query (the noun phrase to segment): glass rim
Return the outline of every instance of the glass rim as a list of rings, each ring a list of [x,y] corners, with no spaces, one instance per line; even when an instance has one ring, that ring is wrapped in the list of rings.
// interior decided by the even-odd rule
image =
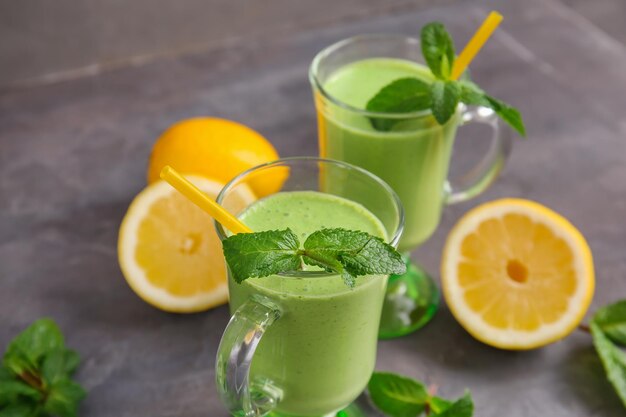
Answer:
[[[349,111],[359,114],[366,117],[372,117],[392,119],[422,118],[432,115],[432,110],[423,110],[412,112],[399,113],[387,112],[374,112],[358,108],[344,102],[338,99],[325,90],[317,75],[321,60],[347,45],[357,42],[378,39],[402,40],[411,44],[416,45],[420,45],[420,40],[410,36],[398,34],[363,34],[347,38],[334,43],[326,47],[317,53],[313,59],[309,67],[309,80],[312,86],[315,90],[320,92],[323,97],[337,106]]]
[[[398,214],[398,223],[392,236],[389,237],[387,243],[396,248],[400,240],[405,224],[405,219],[404,208],[398,195],[384,180],[372,173],[360,167],[345,162],[332,159],[309,156],[301,156],[299,157],[288,157],[282,158],[255,166],[244,171],[228,181],[220,191],[216,198],[216,202],[221,205],[222,201],[230,190],[244,178],[252,173],[262,169],[281,166],[290,166],[290,163],[297,162],[314,162],[332,165],[351,170],[356,171],[365,176],[379,185],[390,195]],[[283,277],[307,278],[337,276],[337,273],[322,271],[291,271],[277,274]],[[227,237],[224,229],[221,224],[214,220],[214,223],[218,238],[222,241]]]

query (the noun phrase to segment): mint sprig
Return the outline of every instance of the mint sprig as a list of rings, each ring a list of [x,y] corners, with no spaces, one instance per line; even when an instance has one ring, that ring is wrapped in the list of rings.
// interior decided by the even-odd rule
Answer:
[[[474,409],[473,400],[468,392],[456,401],[452,401],[430,394],[424,384],[408,377],[386,372],[374,372],[368,384],[368,389],[370,397],[375,406],[386,415],[390,417],[416,417],[424,413],[432,417],[472,417]]]
[[[393,247],[382,240],[365,232],[336,228],[318,230],[307,237],[302,249],[295,233],[290,229],[237,234],[223,240],[223,252],[234,279],[238,284],[248,278],[263,277],[280,273],[301,270],[304,264],[320,267],[327,271],[341,275],[347,286],[354,287],[356,276],[375,274],[401,274],[406,271],[406,267],[400,255]]]
[[[44,417],[48,416],[73,417],[77,416],[77,407],[86,394],[80,385],[73,381],[71,377],[78,365],[80,360],[77,353],[65,347],[63,335],[56,324],[51,319],[39,319],[12,340],[7,347],[0,369],[0,416],[15,416]]]
[[[602,308],[596,312],[590,324],[590,328],[594,343],[595,348],[600,358],[606,373],[608,379],[613,386],[625,407],[626,407],[626,352],[619,347],[626,346],[626,299]]]
[[[597,310],[593,318],[593,321],[602,332],[613,342],[626,347],[626,300],[623,300],[601,308]]]
[[[607,378],[613,386],[616,392],[626,407],[626,354],[611,341],[601,329],[597,323],[592,322],[590,326],[595,348],[600,358],[606,373]]]
[[[421,45],[424,58],[435,79],[431,84],[417,78],[409,77],[396,80],[384,87],[367,103],[366,108],[369,112],[392,113],[406,113],[426,110],[430,109],[438,123],[443,126],[455,113],[458,103],[483,106],[490,108],[504,121],[517,131],[522,137],[526,135],[525,128],[521,115],[518,110],[500,100],[488,95],[475,84],[467,80],[451,80],[451,72],[456,58],[453,40],[443,24],[436,21],[423,26],[421,33]],[[371,124],[377,131],[390,131],[401,119],[375,118],[370,118]]]

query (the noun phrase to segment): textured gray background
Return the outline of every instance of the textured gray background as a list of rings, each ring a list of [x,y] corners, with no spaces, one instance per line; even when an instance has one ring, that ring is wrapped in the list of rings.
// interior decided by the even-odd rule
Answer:
[[[342,20],[353,20],[377,14],[387,14],[390,10],[409,9],[419,5],[443,4],[451,0],[320,0],[310,1],[272,0],[91,0],[0,0],[0,85],[8,83],[31,84],[41,79],[50,80],[70,78],[99,71],[104,68],[113,68],[139,64],[166,55],[202,50],[222,44],[243,41],[262,33],[300,30],[309,27],[333,25]]]
[[[315,119],[306,74],[308,64],[317,50],[346,36],[366,32],[398,32],[417,35],[422,24],[434,19],[445,21],[461,45],[491,8],[498,8],[507,19],[472,67],[474,78],[490,92],[520,107],[527,121],[529,140],[518,141],[504,174],[488,192],[475,201],[446,209],[438,233],[414,255],[432,271],[437,271],[444,238],[459,216],[479,202],[504,196],[517,196],[538,200],[567,216],[586,235],[596,258],[597,290],[592,308],[626,297],[626,120],[624,109],[626,90],[626,4],[620,0],[573,0],[390,2],[335,1],[337,12],[290,2],[267,2],[264,18],[240,20],[230,34],[195,23],[206,37],[216,38],[191,52],[178,55],[174,51],[194,47],[187,35],[145,32],[132,36],[120,17],[102,32],[96,25],[70,16],[75,12],[96,16],[103,5],[89,0],[76,9],[67,1],[50,2],[0,2],[0,28],[0,174],[0,347],[34,319],[46,315],[58,320],[70,345],[80,351],[84,360],[77,377],[89,391],[79,415],[98,417],[226,416],[215,395],[213,361],[219,338],[229,316],[225,307],[194,315],[170,315],[151,308],[133,294],[121,277],[116,258],[117,229],[130,200],[143,186],[148,153],[155,138],[172,122],[195,115],[213,115],[238,120],[264,133],[284,156],[317,153]],[[378,368],[406,373],[439,386],[442,395],[459,396],[466,387],[472,389],[480,417],[589,416],[622,416],[626,414],[605,378],[588,335],[577,332],[561,342],[532,352],[504,352],[476,342],[456,323],[444,305],[426,329],[407,337],[380,343]],[[455,169],[471,165],[480,152],[481,130],[461,129],[454,159]],[[110,59],[120,61],[89,77],[74,69]],[[68,39],[81,35],[104,48],[90,51],[81,46],[74,53]],[[128,57],[162,52],[167,53],[139,64]],[[67,81],[49,82],[51,72],[66,71]],[[233,14],[240,2],[224,3],[224,15]],[[141,21],[152,19],[128,7],[125,12]],[[53,56],[65,42],[70,59]],[[215,16],[207,20],[228,30],[229,26]],[[39,14],[32,22],[26,6],[37,8]],[[184,26],[185,19],[173,22],[174,28]],[[166,2],[155,2],[167,11]],[[39,27],[36,18],[48,23]],[[49,40],[50,50],[41,45]]]

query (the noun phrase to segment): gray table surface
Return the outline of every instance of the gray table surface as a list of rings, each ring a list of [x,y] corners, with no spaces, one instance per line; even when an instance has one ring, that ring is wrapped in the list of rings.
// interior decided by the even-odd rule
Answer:
[[[443,2],[431,9],[400,8],[357,21],[287,33],[274,33],[229,43],[201,53],[166,58],[140,66],[112,70],[99,75],[43,86],[0,93],[0,347],[38,316],[54,317],[65,331],[69,345],[79,350],[84,360],[76,378],[90,391],[80,416],[226,416],[214,391],[214,358],[219,338],[229,316],[226,307],[195,315],[173,315],[154,310],[135,296],[126,284],[117,265],[116,244],[118,227],[132,197],[143,187],[147,158],[154,139],[172,122],[195,115],[213,115],[238,120],[264,133],[284,156],[317,153],[315,118],[307,78],[307,66],[316,51],[341,38],[364,32],[396,32],[417,35],[422,24],[435,19],[444,20],[458,40],[467,39],[490,8],[498,8],[507,19],[472,67],[474,78],[489,91],[521,108],[528,124],[528,140],[517,142],[508,166],[492,188],[476,200],[446,209],[437,234],[413,255],[436,274],[444,238],[458,217],[477,203],[507,195],[537,200],[564,214],[586,235],[595,256],[597,289],[592,308],[626,297],[626,116],[624,112],[626,53],[623,28],[613,25],[609,34],[600,28],[604,17],[592,14],[592,22],[557,0],[500,1]],[[430,325],[409,337],[379,343],[378,369],[402,372],[439,386],[441,395],[458,396],[468,387],[474,392],[478,416],[622,416],[626,414],[603,374],[588,335],[579,332],[558,343],[530,352],[509,352],[493,349],[470,338],[443,305]],[[455,173],[470,165],[477,155],[482,131],[461,130],[454,159]]]

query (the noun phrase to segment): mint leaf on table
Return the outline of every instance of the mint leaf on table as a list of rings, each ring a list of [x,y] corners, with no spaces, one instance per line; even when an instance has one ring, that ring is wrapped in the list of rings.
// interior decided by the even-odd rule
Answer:
[[[439,124],[444,125],[452,116],[456,111],[460,96],[460,90],[456,82],[452,81],[444,81],[436,80],[431,84],[432,106],[432,111],[433,115]]]
[[[450,408],[453,404],[453,402],[449,400],[440,397],[434,396],[429,399],[429,407],[431,411],[436,415],[441,413],[445,411]]]
[[[86,395],[84,390],[76,383],[66,378],[63,378],[54,383],[50,388],[50,391],[44,405],[44,410],[53,415],[61,417],[76,417],[78,404]]]
[[[370,397],[375,406],[387,415],[393,417],[415,417],[423,412],[428,402],[429,396],[428,392],[425,386],[421,383],[412,379],[391,373],[379,372],[375,372],[372,376],[368,384],[368,389]]]
[[[590,327],[595,348],[600,358],[606,373],[608,381],[610,381],[625,407],[626,405],[626,353],[616,346],[602,330],[599,324],[592,320]]]
[[[54,415],[60,417],[74,417],[79,403],[86,395],[84,390],[76,383],[71,380],[71,376],[77,367],[80,360],[77,353],[65,347],[63,335],[56,324],[51,319],[39,319],[12,340],[7,347],[0,370],[0,417],[42,417]]]
[[[596,312],[593,318],[594,322],[606,336],[614,342],[624,346],[626,346],[626,299],[601,308]]]
[[[80,359],[77,353],[69,349],[57,348],[46,355],[44,358],[41,369],[41,373],[45,381],[51,384],[53,384],[64,378],[67,374],[72,374],[80,362]]]
[[[424,26],[421,31],[421,43],[422,53],[432,73],[438,78],[444,80],[449,79],[455,58],[455,50],[453,40],[443,24],[439,22],[433,22]]]
[[[228,237],[223,242],[223,250],[226,261],[236,282],[240,283],[249,278],[263,277],[280,273],[301,270],[304,263],[320,267],[329,272],[334,272],[342,276],[347,286],[354,287],[356,276],[375,274],[397,274],[405,272],[406,267],[399,253],[390,245],[379,238],[363,232],[337,228],[317,230],[307,238],[302,249],[296,235],[290,229],[252,233],[242,233]]]
[[[4,368],[0,368],[0,410],[2,410],[4,406],[17,402],[21,399],[37,402],[42,399],[42,393],[38,390],[32,387],[25,382],[14,377],[8,369]]]
[[[0,409],[0,417],[32,417],[41,415],[40,412],[40,407],[34,404],[22,403],[14,403],[16,404],[11,404],[4,408]]]
[[[3,359],[3,364],[17,374],[27,371],[33,371],[38,365],[44,354],[52,350],[63,347],[64,343],[63,335],[56,324],[51,319],[41,319],[36,321],[24,331],[15,338],[8,346]]]
[[[432,417],[469,417],[473,416],[474,406],[473,402],[469,393],[466,393],[465,395],[453,403],[447,402],[446,407],[442,410],[435,413],[437,414],[431,414]],[[444,404],[439,403],[440,406]]]
[[[384,372],[374,372],[368,384],[369,396],[376,407],[386,415],[390,417],[416,417],[424,412],[432,417],[472,417],[474,409],[474,405],[469,392],[455,402],[439,397],[430,394],[423,383],[400,375]]]

